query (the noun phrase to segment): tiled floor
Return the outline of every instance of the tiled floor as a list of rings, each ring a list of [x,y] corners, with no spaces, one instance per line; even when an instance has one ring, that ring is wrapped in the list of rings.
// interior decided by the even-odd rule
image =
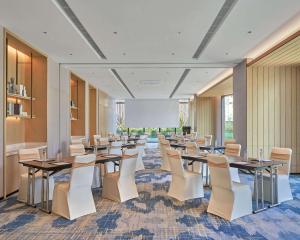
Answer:
[[[284,203],[279,206],[260,213],[248,216],[229,222],[215,216],[206,213],[207,206],[210,193],[207,188],[205,192],[205,198],[187,201],[182,203],[168,197],[167,192],[169,186],[170,174],[159,170],[160,162],[159,152],[154,148],[147,149],[147,155],[144,159],[146,170],[137,173],[136,181],[138,185],[139,199],[130,200],[122,204],[102,199],[99,190],[93,192],[97,209],[97,213],[71,221],[66,220],[53,214],[49,215],[36,209],[28,207],[21,203],[17,202],[15,195],[0,203],[0,239],[103,239],[284,239],[288,240],[300,239],[300,175],[291,175],[291,183],[295,200]],[[248,181],[250,177],[243,177],[243,181]]]

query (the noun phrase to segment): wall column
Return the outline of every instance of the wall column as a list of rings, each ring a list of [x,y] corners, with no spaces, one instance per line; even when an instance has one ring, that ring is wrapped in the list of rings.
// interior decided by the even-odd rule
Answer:
[[[70,112],[70,71],[60,65],[59,73],[59,85],[60,89],[59,94],[59,103],[60,101],[59,108],[59,134],[60,152],[62,152],[63,156],[68,156],[70,140],[71,125]]]
[[[247,64],[246,66],[247,61],[243,60],[242,62],[237,65],[233,68],[233,121],[233,126],[234,136],[237,142],[237,143],[241,144],[242,148],[241,155],[246,150],[247,146]]]
[[[0,112],[0,197],[3,197],[4,185],[4,170],[5,148],[4,150],[5,144],[5,131],[4,133],[5,125],[5,121],[4,121],[6,109],[5,102],[4,98],[5,98],[4,94],[5,84],[4,67],[5,53],[4,55],[5,47],[5,38],[4,29],[1,25],[0,28],[0,107],[1,105],[2,109]]]

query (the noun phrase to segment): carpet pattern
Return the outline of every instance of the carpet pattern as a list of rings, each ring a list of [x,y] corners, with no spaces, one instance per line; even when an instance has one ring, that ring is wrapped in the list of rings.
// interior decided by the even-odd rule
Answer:
[[[49,240],[56,239],[163,239],[265,239],[300,239],[300,175],[292,175],[290,180],[293,192],[294,200],[286,202],[269,210],[248,216],[229,222],[206,212],[210,194],[209,189],[205,189],[205,198],[180,202],[168,197],[167,193],[171,177],[169,173],[159,170],[160,164],[160,157],[157,149],[147,149],[147,155],[143,158],[146,170],[136,173],[136,181],[138,188],[139,198],[122,203],[118,203],[101,198],[101,191],[97,190],[93,191],[97,212],[72,221],[67,220],[54,214],[48,214],[18,202],[15,195],[0,202],[0,239],[45,239]],[[248,181],[251,185],[252,177],[242,175],[242,181]]]

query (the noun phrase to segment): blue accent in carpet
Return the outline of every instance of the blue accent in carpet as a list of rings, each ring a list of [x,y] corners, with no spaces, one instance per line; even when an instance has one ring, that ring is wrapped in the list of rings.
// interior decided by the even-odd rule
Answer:
[[[117,221],[121,216],[122,215],[118,212],[108,212],[107,214],[97,220],[96,221],[98,228],[98,232],[100,232],[103,234],[117,228]]]
[[[68,226],[71,225],[77,221],[75,220],[69,220],[62,217],[59,217],[52,222],[52,227],[57,228],[63,228]]]
[[[22,214],[18,216],[14,219],[14,220],[0,227],[0,233],[7,232],[11,232],[17,229],[22,227],[27,224],[33,221],[35,217],[35,214]]]
[[[119,236],[115,237],[115,240],[128,240],[133,239],[137,237],[141,237],[141,239],[146,240],[152,240],[154,236],[154,233],[152,233],[147,229],[141,228],[141,229],[133,231],[132,231],[122,234],[122,236]]]

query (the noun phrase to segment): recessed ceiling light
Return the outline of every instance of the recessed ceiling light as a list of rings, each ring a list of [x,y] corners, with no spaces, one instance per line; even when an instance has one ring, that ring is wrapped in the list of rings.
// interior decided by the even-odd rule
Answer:
[[[180,30],[178,33],[179,34],[181,34]]]
[[[127,54],[125,53],[121,54],[124,56]]]
[[[112,32],[115,34],[119,33],[115,31],[116,32]]]
[[[229,55],[228,51],[227,53],[226,51],[225,55]]]
[[[174,51],[172,54],[173,55],[175,55]]]
[[[250,30],[246,33],[251,34],[253,32]]]
[[[134,72],[131,72],[132,75],[134,75]]]
[[[43,34],[47,34],[47,31],[44,31]]]
[[[74,54],[70,53],[69,53],[70,56]]]

